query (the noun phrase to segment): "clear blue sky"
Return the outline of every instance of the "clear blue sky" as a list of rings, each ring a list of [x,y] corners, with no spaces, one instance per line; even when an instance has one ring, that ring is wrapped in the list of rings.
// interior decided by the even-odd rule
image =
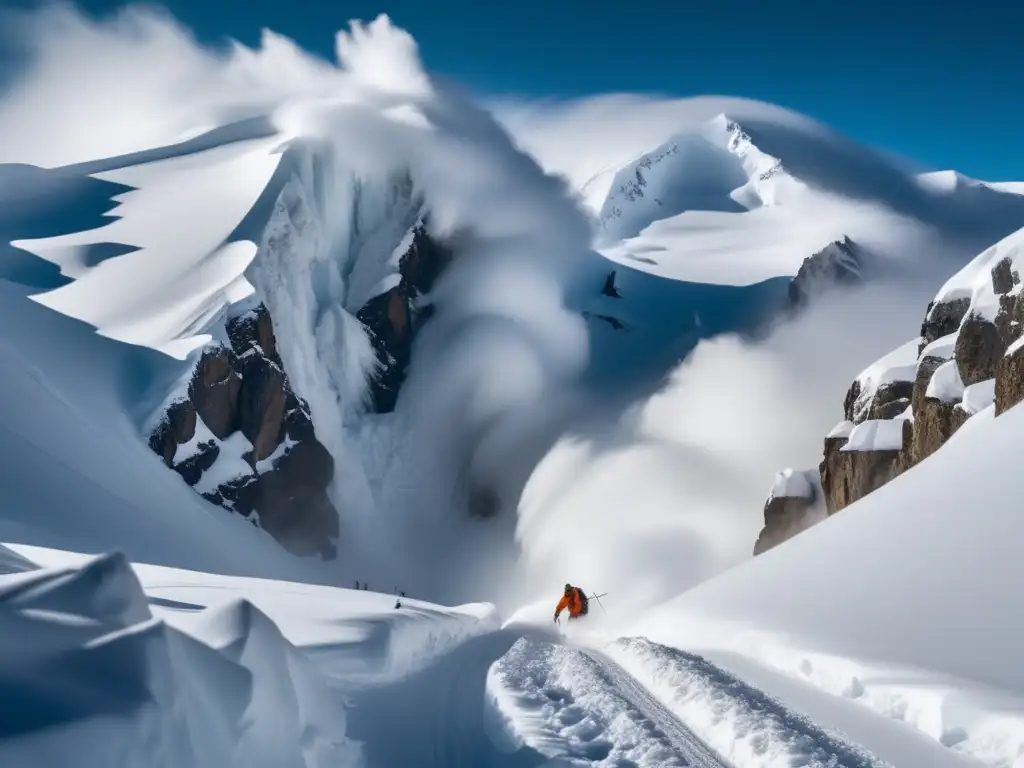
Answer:
[[[485,96],[572,97],[615,90],[684,96],[702,94],[739,95],[773,102],[815,117],[854,138],[936,169],[952,168],[986,180],[1024,180],[1024,151],[1020,151],[1024,114],[1024,3],[1019,0],[858,0],[854,2],[793,0],[519,0],[513,3],[484,0],[168,0],[163,4],[207,42],[230,36],[253,45],[264,25],[292,38],[309,50],[331,57],[334,31],[352,18],[371,19],[383,10],[416,37],[428,68],[459,80],[475,92]],[[78,5],[96,14],[124,4],[117,0],[83,0]],[[33,0],[0,0],[0,4],[31,5]]]

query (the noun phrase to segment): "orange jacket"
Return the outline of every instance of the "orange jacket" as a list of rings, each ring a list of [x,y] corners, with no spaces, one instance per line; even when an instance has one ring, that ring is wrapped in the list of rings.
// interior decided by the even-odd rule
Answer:
[[[563,594],[556,607],[555,617],[557,618],[563,610],[568,609],[570,618],[575,618],[580,615],[583,609],[583,603],[579,588],[573,588],[567,595]]]

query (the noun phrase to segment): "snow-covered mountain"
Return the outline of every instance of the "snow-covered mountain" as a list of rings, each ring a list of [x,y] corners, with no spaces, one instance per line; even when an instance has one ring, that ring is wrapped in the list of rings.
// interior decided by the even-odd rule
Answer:
[[[1016,403],[1021,393],[1017,257],[1024,212],[1021,190],[945,173],[921,175],[785,110],[744,100],[611,98],[557,107],[485,110],[423,71],[413,39],[384,18],[338,34],[336,63],[322,62],[268,31],[258,48],[208,52],[168,18],[136,9],[99,23],[60,7],[18,20],[32,54],[0,105],[0,447],[4,502],[0,517],[0,763],[44,766],[72,748],[85,765],[538,765],[548,761],[601,765],[1012,765],[1023,744],[1011,613],[1019,589],[987,568],[1012,557]],[[553,629],[550,609],[566,579],[606,593],[583,622]],[[963,515],[979,486],[992,491],[991,504]],[[829,434],[830,419],[851,379],[843,422]]]

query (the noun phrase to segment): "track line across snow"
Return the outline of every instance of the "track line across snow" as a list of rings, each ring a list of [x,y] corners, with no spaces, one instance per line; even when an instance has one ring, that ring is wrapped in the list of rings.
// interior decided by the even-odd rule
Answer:
[[[628,699],[633,706],[666,736],[678,752],[692,768],[730,768],[731,764],[727,762],[706,744],[669,709],[662,704],[636,679],[609,657],[597,651],[584,651],[585,655],[600,666],[609,679],[613,682],[618,693]]]
[[[699,733],[709,745],[734,763],[752,768],[783,764],[806,766],[810,768],[892,768],[891,764],[837,733],[825,729],[768,694],[719,667],[701,656],[651,642],[645,638],[623,638],[605,648],[612,664],[657,702],[661,708]]]

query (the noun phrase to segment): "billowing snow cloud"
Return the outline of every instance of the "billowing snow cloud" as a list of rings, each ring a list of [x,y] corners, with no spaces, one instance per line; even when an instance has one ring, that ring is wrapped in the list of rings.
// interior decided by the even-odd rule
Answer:
[[[816,468],[821,458],[824,434],[842,418],[842,400],[852,380],[869,362],[916,335],[923,308],[934,289],[936,276],[923,275],[887,286],[870,285],[855,291],[832,293],[795,320],[778,326],[765,342],[751,343],[729,334],[703,343],[673,372],[663,390],[625,410],[579,422],[542,461],[524,490],[518,532],[523,552],[523,581],[513,593],[536,596],[567,580],[610,594],[616,621],[677,594],[750,557],[763,520],[762,509],[776,472],[785,467]]]
[[[571,385],[588,358],[583,320],[564,307],[564,296],[589,254],[590,227],[561,180],[549,176],[516,147],[488,113],[430,80],[419,61],[414,40],[383,17],[338,34],[336,65],[309,56],[288,40],[266,31],[258,48],[205,49],[172,19],[150,9],[129,8],[98,22],[65,5],[16,19],[27,60],[0,111],[0,160],[51,167],[118,156],[174,144],[235,124],[223,137],[242,168],[259,164],[262,172],[248,177],[211,172],[252,205],[289,149],[291,182],[267,202],[283,216],[272,231],[245,231],[259,248],[253,257],[225,262],[216,246],[240,223],[239,205],[225,206],[220,183],[188,187],[217,152],[189,151],[179,158],[110,172],[108,177],[130,184],[117,226],[138,250],[93,268],[78,270],[75,285],[40,297],[40,302],[111,332],[113,337],[176,351],[181,334],[192,340],[250,285],[271,310],[289,377],[311,405],[319,436],[337,460],[335,499],[343,517],[340,567],[372,569],[357,576],[416,583],[420,595],[457,577],[437,564],[462,546],[458,534],[470,489],[482,485],[500,497],[503,465],[529,466],[539,460],[538,446],[507,425],[543,424],[529,415]],[[398,413],[377,431],[360,414],[361,381],[371,361],[348,284],[357,270],[371,286],[365,272],[385,262],[403,233],[399,221],[422,201],[435,236],[452,240],[457,257],[436,290],[437,312],[420,338]],[[278,134],[254,143],[231,135],[253,117]],[[231,291],[207,292],[192,264],[214,269]],[[412,194],[395,196],[396,179],[411,179]],[[59,250],[38,241],[28,246],[41,255]],[[200,217],[213,237],[193,238]],[[186,203],[193,220],[180,220],[176,206]],[[133,280],[112,285],[110,278],[131,272]],[[77,240],[111,233],[105,228]]]

